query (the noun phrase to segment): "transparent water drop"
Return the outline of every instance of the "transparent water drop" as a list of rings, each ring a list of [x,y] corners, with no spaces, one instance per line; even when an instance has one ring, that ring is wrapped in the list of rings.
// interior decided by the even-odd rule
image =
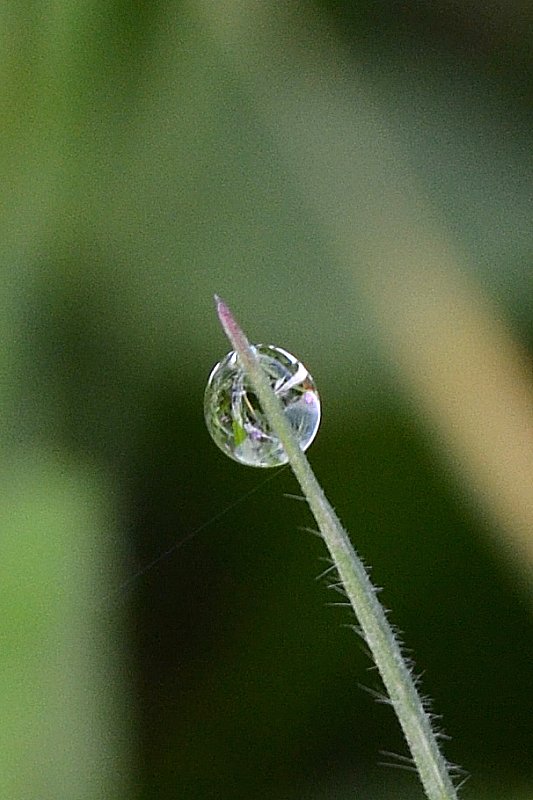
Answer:
[[[215,365],[209,377],[205,395],[204,409],[207,427],[215,443],[227,455],[242,464],[259,467],[276,467],[287,463],[288,459],[281,443],[268,424],[257,397],[234,351],[230,351],[222,361]],[[281,401],[287,418],[303,451],[307,449],[315,438],[320,422],[321,414],[320,399],[314,382],[304,365],[288,352],[276,346],[259,344],[253,346],[263,368],[269,376],[272,388]]]

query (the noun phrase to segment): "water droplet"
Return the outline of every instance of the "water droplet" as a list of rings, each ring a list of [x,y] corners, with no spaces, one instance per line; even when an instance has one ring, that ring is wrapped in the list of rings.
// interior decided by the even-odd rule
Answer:
[[[204,411],[207,427],[214,441],[225,454],[242,464],[259,467],[276,467],[289,462],[283,446],[268,424],[257,397],[234,351],[232,351],[214,367],[209,377],[205,395]],[[320,422],[321,413],[319,396],[312,378],[304,365],[288,352],[276,346],[259,344],[253,346],[263,368],[269,376],[272,388],[281,401],[287,418],[290,423],[302,450],[306,450],[315,438]]]

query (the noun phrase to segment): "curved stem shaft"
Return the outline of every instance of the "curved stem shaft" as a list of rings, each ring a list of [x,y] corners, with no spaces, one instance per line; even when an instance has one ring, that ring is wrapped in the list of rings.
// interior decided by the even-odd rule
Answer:
[[[225,332],[237,354],[256,392],[266,417],[282,443],[294,473],[318,525],[355,613],[404,733],[428,800],[457,800],[457,795],[431,725],[430,720],[419,695],[411,672],[403,657],[399,643],[377,598],[376,591],[362,562],[353,548],[347,534],[326,497],[297,441],[263,370],[245,335],[235,320],[227,305],[215,295],[218,316]]]

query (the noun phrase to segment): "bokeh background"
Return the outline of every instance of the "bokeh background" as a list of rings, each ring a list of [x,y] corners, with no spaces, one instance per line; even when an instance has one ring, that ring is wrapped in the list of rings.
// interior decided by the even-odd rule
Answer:
[[[471,800],[526,800],[533,797],[532,630],[533,519],[530,349],[532,345],[531,115],[533,12],[528,0],[445,2],[315,2],[65,0],[1,4],[1,70],[1,436],[0,795],[8,800],[226,798],[412,800],[423,796],[414,773],[381,765],[407,753],[393,713],[363,689],[380,690],[378,678],[349,625],[354,621],[317,577],[324,567],[322,542],[301,529],[313,524],[290,473],[247,469],[229,461],[213,445],[203,423],[203,393],[208,372],[228,349],[213,312],[214,291],[229,302],[252,340],[275,343],[302,357],[320,387],[325,418],[309,458],[403,633],[446,734],[445,754],[471,774],[461,793]]]

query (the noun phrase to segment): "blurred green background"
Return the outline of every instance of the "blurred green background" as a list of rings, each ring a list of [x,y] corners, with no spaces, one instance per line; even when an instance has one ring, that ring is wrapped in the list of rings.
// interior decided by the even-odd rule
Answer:
[[[530,2],[401,3],[145,2],[65,0],[1,4],[1,365],[2,525],[0,653],[0,796],[9,800],[219,798],[414,800],[423,796],[415,774],[379,765],[407,752],[393,714],[360,687],[381,688],[345,610],[326,605],[339,599],[313,578],[324,569],[322,542],[299,529],[312,524],[305,505],[284,496],[298,491],[288,469],[274,475],[231,463],[212,444],[203,422],[203,390],[211,367],[228,349],[213,312],[212,293],[225,297],[252,340],[275,343],[302,357],[320,388],[325,418],[309,458],[402,632],[446,733],[445,754],[472,775],[461,793],[472,800],[524,800],[533,797],[531,389],[527,363],[533,342],[531,190],[532,11]],[[197,534],[143,573],[145,566],[198,530]]]

